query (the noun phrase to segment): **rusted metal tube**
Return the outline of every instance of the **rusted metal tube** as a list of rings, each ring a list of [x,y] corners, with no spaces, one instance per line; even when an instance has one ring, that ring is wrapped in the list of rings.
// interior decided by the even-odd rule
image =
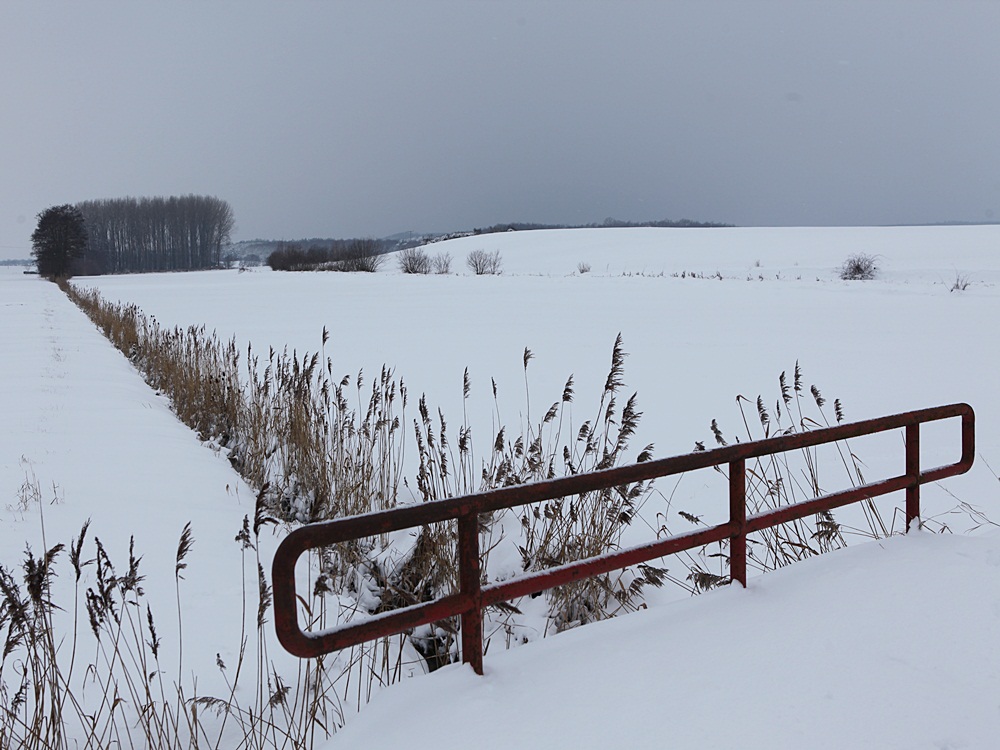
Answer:
[[[746,584],[746,491],[745,460],[740,459],[730,462],[729,486],[730,490],[730,523],[734,532],[730,539],[730,577],[732,582],[739,582],[744,588]]]
[[[654,542],[569,563],[545,570],[529,573],[517,578],[483,587],[482,592],[482,604],[486,606],[540,592],[544,590],[665,556],[727,539],[732,530],[729,524],[723,525],[672,537]]]
[[[461,614],[461,639],[462,661],[469,664],[477,674],[483,674],[483,624],[481,594],[481,572],[479,550],[479,533],[478,516],[474,514],[465,514],[458,519],[458,551],[460,562],[460,591],[469,602],[468,606]]]
[[[906,489],[905,512],[905,527],[908,533],[911,529],[911,524],[916,521],[919,525],[920,509],[920,425],[918,423],[905,426],[905,463],[906,475],[910,482]]]
[[[498,603],[729,538],[731,579],[746,585],[746,535],[772,526],[895,491],[906,490],[907,523],[919,517],[919,485],[967,472],[973,464],[975,451],[975,413],[968,404],[953,404],[801,433],[780,436],[590,473],[494,490],[480,494],[394,508],[390,510],[307,525],[294,530],[281,542],[272,562],[272,577],[275,627],[281,644],[295,656],[311,657],[456,616],[462,617],[462,659],[482,674],[482,608]],[[730,519],[727,523],[531,573],[500,583],[482,586],[479,556],[478,515],[546,500],[591,492],[723,464],[730,465]],[[295,562],[308,550],[345,541],[458,518],[459,593],[429,602],[406,607],[320,632],[304,632],[299,625],[295,577]],[[745,460],[901,428],[906,430],[906,474],[746,517]],[[919,424],[961,417],[962,453],[959,462],[921,472],[919,464]]]

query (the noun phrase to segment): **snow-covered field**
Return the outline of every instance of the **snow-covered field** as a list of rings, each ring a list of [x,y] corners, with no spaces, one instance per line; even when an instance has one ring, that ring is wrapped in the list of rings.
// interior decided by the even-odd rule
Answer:
[[[657,457],[689,451],[696,440],[710,441],[713,417],[729,436],[743,431],[735,396],[778,400],[778,375],[800,363],[807,382],[842,401],[849,421],[962,400],[975,406],[979,426],[977,464],[969,474],[924,490],[928,516],[942,514],[964,500],[1000,521],[1000,488],[989,466],[1000,469],[1000,402],[994,378],[1000,358],[989,330],[1000,311],[1000,226],[871,229],[569,230],[467,237],[427,248],[453,256],[451,276],[402,276],[391,258],[380,274],[275,274],[265,270],[77,279],[110,299],[134,302],[164,325],[204,325],[244,347],[317,351],[326,326],[335,374],[391,368],[453,423],[462,421],[462,372],[468,367],[473,389],[467,407],[474,438],[486,450],[499,422],[515,429],[557,400],[568,375],[576,377],[575,421],[593,418],[616,334],[624,336],[627,388],[637,391],[643,420],[633,446],[655,443]],[[359,747],[398,741],[450,748],[472,735],[485,745],[728,747],[989,747],[1000,732],[1000,661],[993,646],[1000,621],[1000,539],[980,530],[974,538],[929,536],[862,545],[752,581],[748,591],[723,590],[581,629],[511,652],[489,651],[482,680],[458,666],[383,692],[335,741]],[[182,675],[198,674],[198,694],[217,694],[226,688],[214,656],[234,662],[242,620],[241,550],[233,539],[254,497],[223,459],[202,446],[54,286],[11,270],[0,273],[0,334],[4,343],[0,487],[4,498],[3,565],[15,567],[27,540],[37,552],[44,544],[69,543],[87,517],[113,559],[127,565],[129,535],[134,535],[165,644],[174,644],[174,559],[183,525],[191,521],[195,542],[181,586],[185,631]],[[875,282],[842,282],[836,268],[858,251],[877,256],[882,270]],[[688,481],[674,495],[689,513],[715,513],[725,500]],[[929,429],[923,456],[927,465],[955,460],[955,431]],[[504,273],[498,277],[471,277],[463,259],[473,249],[502,252]],[[899,442],[857,448],[874,472],[900,469]],[[26,476],[36,477],[45,497],[40,505],[17,507]],[[966,514],[938,516],[959,531],[971,525]],[[292,664],[271,643],[271,656],[280,666]],[[525,347],[532,351],[526,390],[523,361]],[[56,586],[73,587],[68,567]],[[970,282],[964,291],[950,290],[960,277]],[[251,559],[245,580],[257,586]]]
[[[1000,356],[990,342],[988,321],[995,319],[1000,291],[1000,227],[671,230],[665,229],[577,230],[496,234],[430,245],[427,252],[452,255],[452,276],[402,276],[391,258],[379,274],[203,273],[102,278],[78,282],[98,288],[109,299],[129,300],[167,325],[206,325],[265,356],[269,348],[314,352],[320,349],[322,329],[327,326],[334,374],[377,373],[386,364],[405,380],[412,398],[424,392],[431,407],[440,407],[452,425],[460,423],[464,407],[481,452],[491,444],[498,421],[515,431],[529,414],[535,422],[560,395],[567,376],[575,376],[575,423],[594,418],[616,335],[621,332],[626,352],[625,381],[644,414],[634,446],[654,442],[659,457],[689,451],[696,440],[712,440],[709,424],[714,417],[729,436],[743,430],[734,397],[762,395],[769,409],[779,397],[778,376],[800,363],[806,383],[817,385],[829,402],[841,398],[847,419],[855,420],[928,406],[966,400],[976,408],[983,425],[1000,420],[993,378]],[[875,282],[840,282],[837,269],[850,254],[876,255],[883,270]],[[472,277],[463,261],[473,249],[502,252],[504,273],[498,277]],[[1000,464],[1000,435],[981,429],[980,450]],[[958,495],[969,498],[985,485],[973,475],[949,484]],[[924,447],[930,464],[954,459],[952,451],[938,458],[930,439]],[[526,347],[535,355],[528,365],[530,401],[526,401],[523,356]],[[462,377],[468,367],[473,392],[463,405]],[[949,291],[959,276],[970,281],[965,292]],[[500,416],[493,403],[491,380],[497,382]],[[593,269],[583,276],[576,269],[584,261]]]

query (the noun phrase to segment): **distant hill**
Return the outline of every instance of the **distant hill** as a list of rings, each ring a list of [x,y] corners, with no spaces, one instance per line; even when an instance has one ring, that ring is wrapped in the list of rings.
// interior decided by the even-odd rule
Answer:
[[[546,224],[519,222],[501,223],[486,227],[448,232],[426,232],[406,231],[378,239],[383,253],[455,238],[504,232],[561,229],[652,227],[675,228],[716,228],[731,227],[735,225],[713,222],[701,222],[687,219],[673,220],[668,219],[637,222],[621,220],[608,217],[603,222],[577,225],[563,224]],[[343,238],[306,238],[293,240],[267,240],[263,239],[243,240],[224,246],[222,250],[222,258],[231,264],[256,265],[264,263],[269,255],[277,249],[298,246],[305,250],[312,248],[333,249],[351,241]]]
[[[624,228],[656,227],[661,228],[723,228],[735,226],[730,224],[709,222],[700,222],[686,219],[676,220],[656,220],[637,222],[620,220],[609,217],[600,223],[573,225],[565,224],[507,223],[497,224],[484,228],[434,235],[424,235],[418,240],[411,240],[408,244],[412,245],[423,244],[462,237],[482,235],[502,232],[565,229]]]

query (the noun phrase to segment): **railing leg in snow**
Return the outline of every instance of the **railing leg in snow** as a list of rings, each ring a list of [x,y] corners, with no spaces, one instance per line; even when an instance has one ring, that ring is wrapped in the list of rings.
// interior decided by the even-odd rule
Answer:
[[[460,573],[460,593],[468,598],[468,608],[461,613],[461,649],[462,661],[471,665],[476,674],[483,675],[483,621],[481,599],[481,571],[480,567],[478,514],[473,512],[462,515],[458,520],[458,536],[459,558],[462,562]]]
[[[919,529],[920,502],[920,428],[919,423],[907,425],[905,429],[906,465],[906,475],[911,483],[906,490],[906,505],[905,509],[906,517],[906,531],[910,532],[912,523],[916,520]]]
[[[730,571],[731,581],[738,582],[744,587],[746,586],[746,538],[745,459],[731,461],[729,465],[730,522],[733,532],[730,538]]]

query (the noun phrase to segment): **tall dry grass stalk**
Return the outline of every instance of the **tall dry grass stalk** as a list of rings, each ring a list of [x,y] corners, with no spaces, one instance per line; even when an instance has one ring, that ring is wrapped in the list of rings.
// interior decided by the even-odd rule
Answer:
[[[855,452],[850,441],[846,441],[757,458],[747,463],[745,480],[747,514],[751,515],[822,496],[828,489],[823,483],[837,482],[854,488],[865,483],[864,465]],[[844,526],[832,511],[824,511],[809,519],[802,519],[772,527],[748,536],[747,564],[749,571],[766,572],[846,545],[846,536],[855,535],[873,539],[883,538],[893,533],[892,523],[887,524],[874,500],[869,499],[853,507],[860,507],[860,525]],[[770,411],[761,395],[754,400],[738,395],[737,401],[744,433],[734,439],[751,441],[831,426],[826,407],[828,403],[817,386],[805,386],[800,365],[796,362],[790,383],[785,371],[778,378],[779,395]],[[695,594],[730,582],[727,543],[722,543],[682,556],[689,572],[683,583]],[[712,420],[710,427],[715,442],[722,447],[729,443],[716,420]],[[678,515],[687,525],[702,525],[701,515],[679,510]],[[845,420],[842,404],[837,398],[833,404],[833,418],[837,424]],[[660,527],[660,534],[676,532],[663,523]],[[725,467],[717,467],[716,471],[728,481]],[[697,442],[694,450],[705,450],[705,443]]]
[[[635,458],[626,455],[641,418],[635,392],[619,407],[624,381],[625,351],[620,333],[613,346],[610,366],[595,413],[576,430],[568,410],[575,397],[573,376],[566,381],[560,399],[550,405],[537,425],[528,424],[527,434],[511,441],[498,434],[489,466],[494,483],[499,486],[603,470],[625,462],[644,462],[652,457],[653,445],[646,445]],[[522,531],[522,542],[519,546],[524,571],[535,571],[594,556],[620,548],[621,537],[648,498],[652,484],[641,482],[554,500],[512,510]],[[557,631],[603,618],[635,605],[645,584],[661,585],[660,570],[648,565],[641,568],[593,577],[553,589],[549,594],[550,621]],[[533,354],[525,348],[523,361],[527,394],[528,365]]]
[[[203,327],[165,329],[134,306],[107,302],[98,293],[65,285],[65,291],[142,373],[149,384],[167,396],[179,418],[206,440],[225,450],[232,464],[254,488],[268,487],[268,503],[284,520],[307,521],[350,515],[393,506],[401,478],[404,441],[398,438],[407,399],[405,385],[385,368],[366,391],[364,374],[336,379],[332,373],[332,362],[321,352],[300,357],[294,352],[270,350],[264,363],[249,346],[244,355],[233,340],[223,341]],[[323,345],[329,340],[324,328]]]
[[[130,540],[127,566],[118,567],[99,538],[91,533],[89,520],[69,544],[56,544],[37,556],[28,546],[18,569],[0,566],[0,629],[7,634],[0,657],[0,748],[309,748],[343,722],[343,712],[322,661],[301,663],[298,674],[286,680],[276,672],[268,652],[267,614],[271,604],[269,587],[261,574],[256,591],[245,586],[238,662],[228,666],[216,657],[227,691],[219,696],[200,695],[197,681],[183,661],[182,593],[189,552],[197,543],[189,523],[179,538],[175,562],[177,642],[171,645],[177,654],[176,664],[164,659],[164,642],[146,594],[142,558]],[[260,530],[268,522],[259,503],[252,528],[248,518],[235,540],[243,549],[246,566],[261,571],[257,548]],[[72,594],[56,599],[53,583],[67,560],[73,579]],[[24,505],[35,505],[42,493],[31,477],[22,489]],[[69,617],[69,633],[58,625]]]
[[[282,522],[304,522],[359,514],[394,506],[404,486],[424,502],[553,476],[604,468],[625,460],[628,444],[640,418],[634,395],[620,407],[625,355],[620,336],[613,347],[611,367],[594,416],[575,431],[568,411],[574,397],[572,377],[543,418],[512,439],[501,426],[482,462],[477,463],[465,415],[453,448],[444,414],[433,415],[423,396],[412,422],[417,468],[412,488],[403,475],[408,397],[405,384],[385,367],[369,385],[363,372],[337,379],[324,349],[329,335],[324,329],[320,352],[308,355],[270,350],[265,361],[248,346],[245,355],[233,340],[223,341],[203,327],[165,329],[134,306],[107,302],[97,293],[64,285],[64,290],[158,390],[168,396],[178,416],[228,456],[235,468],[261,493],[261,505]],[[331,617],[349,618],[450,594],[457,580],[454,524],[440,524],[420,529],[410,544],[377,537],[317,553],[316,591],[354,602]],[[568,499],[518,511],[509,527],[519,529],[524,568],[532,571],[617,547],[622,529],[630,523],[648,490],[643,484]],[[560,588],[549,595],[551,624],[560,629],[609,615],[636,599],[644,582],[658,580],[654,568],[647,574],[628,572]],[[377,681],[391,682],[417,657],[431,670],[457,658],[456,622],[441,622],[416,631],[403,643],[383,642],[350,658],[359,671],[367,671],[370,690],[373,659],[380,663]],[[484,571],[491,551],[504,537],[500,516],[482,519]],[[493,613],[504,627],[518,611],[515,604],[498,607]],[[524,350],[526,399],[531,351]],[[463,397],[468,400],[472,384],[466,371]],[[639,453],[638,460],[649,458],[651,446]],[[315,612],[326,612],[319,595]]]

